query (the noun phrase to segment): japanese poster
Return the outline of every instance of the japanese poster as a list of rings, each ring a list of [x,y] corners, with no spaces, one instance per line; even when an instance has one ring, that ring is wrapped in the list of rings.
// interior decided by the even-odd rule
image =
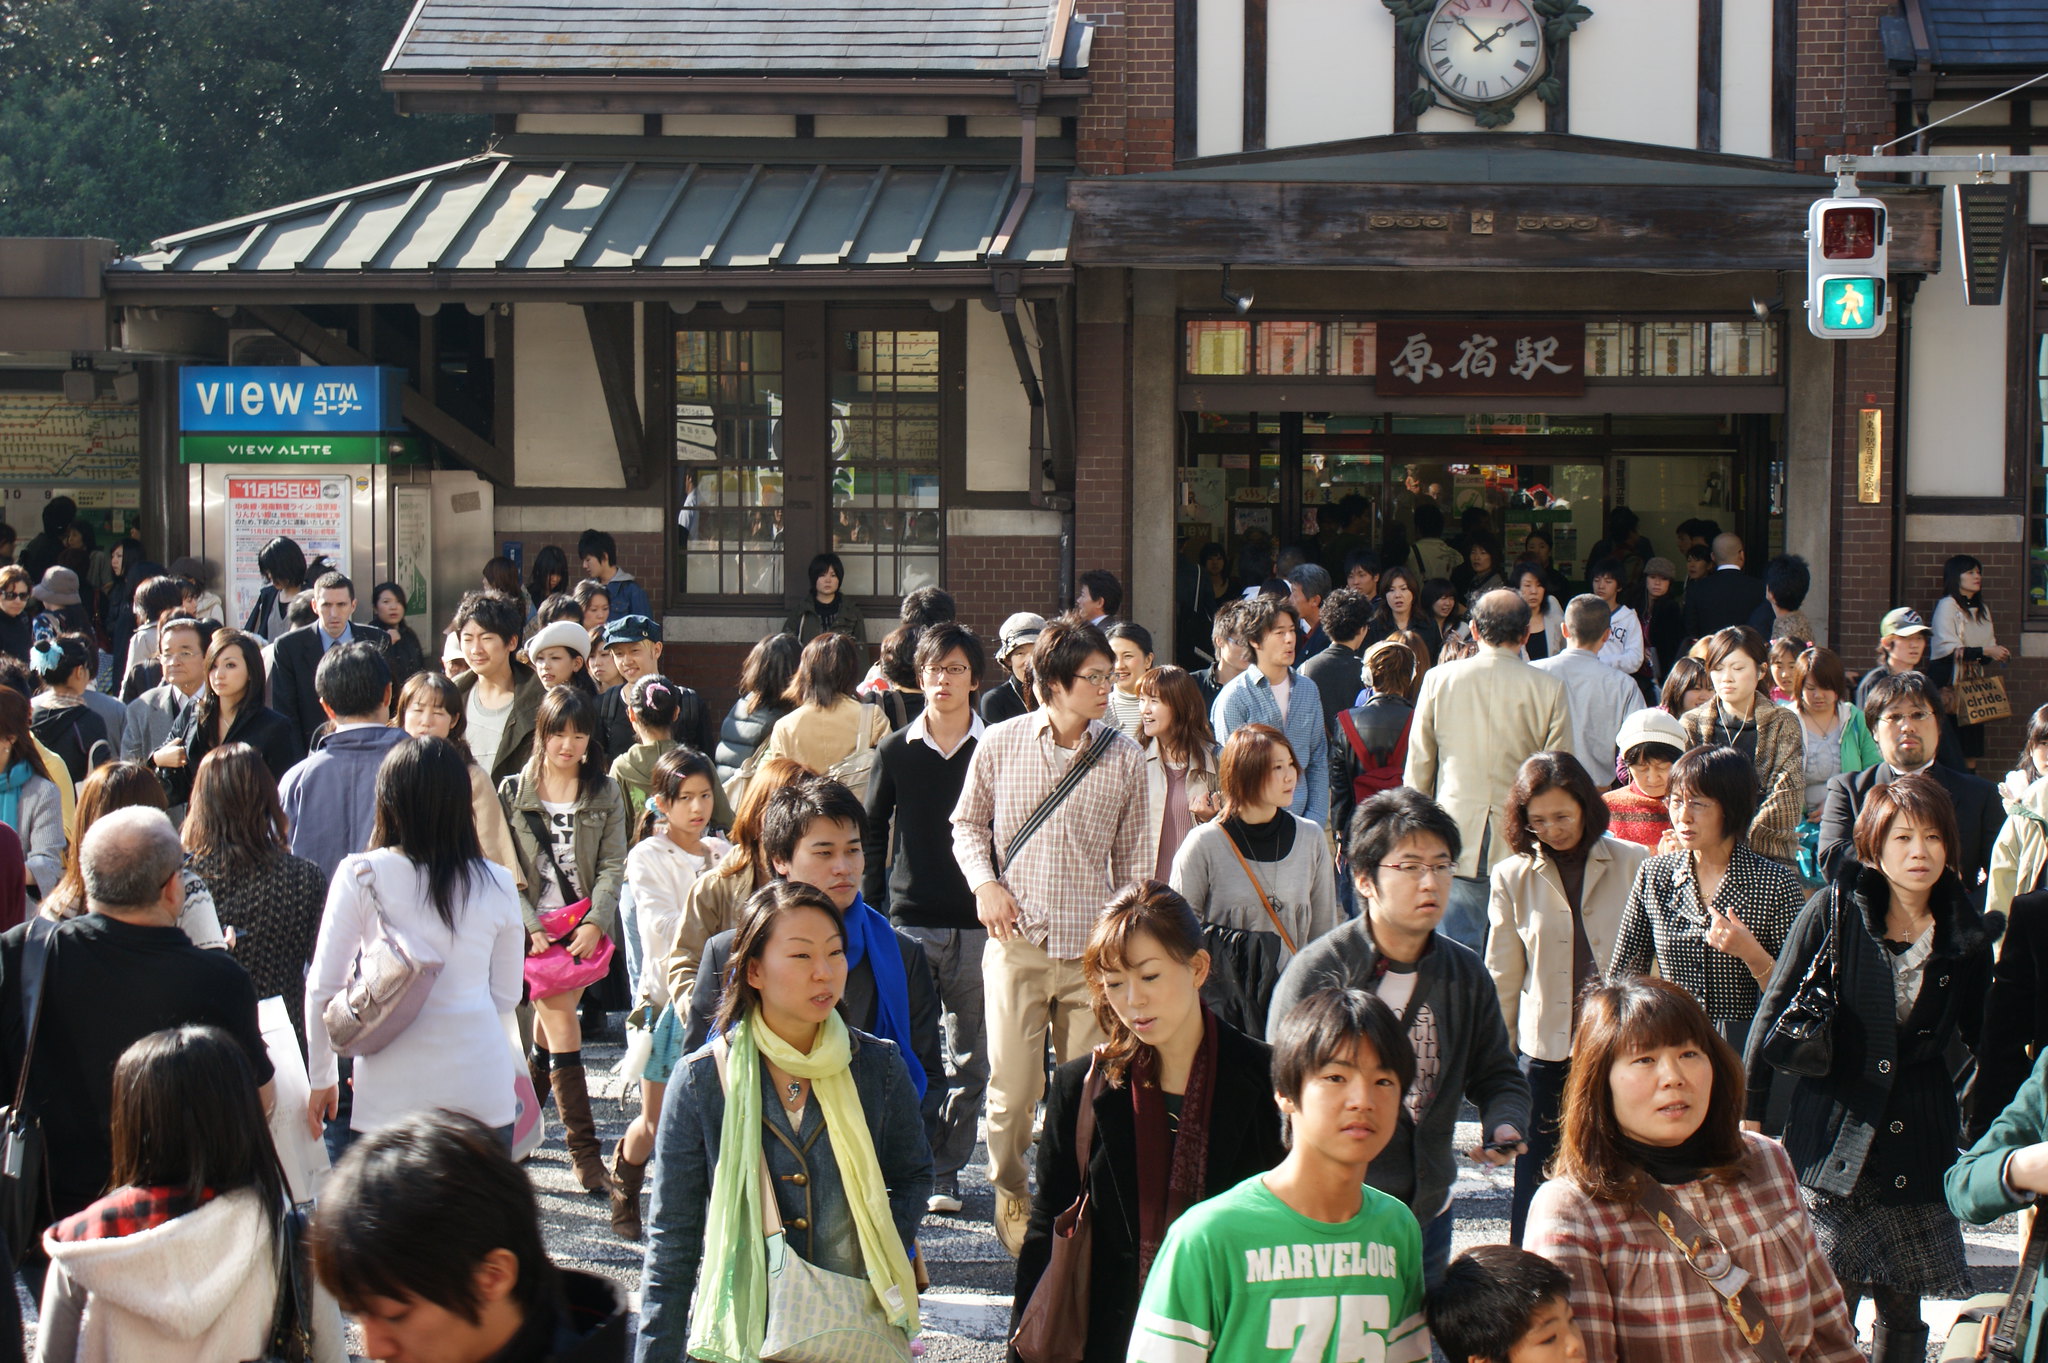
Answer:
[[[231,619],[247,619],[265,582],[256,562],[262,546],[278,535],[288,536],[299,544],[308,561],[322,555],[343,572],[349,571],[351,480],[345,476],[332,474],[316,476],[229,476],[226,481],[226,529]]]

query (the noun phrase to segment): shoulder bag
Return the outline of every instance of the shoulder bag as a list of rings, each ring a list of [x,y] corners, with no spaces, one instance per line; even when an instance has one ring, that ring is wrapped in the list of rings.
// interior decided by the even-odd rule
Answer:
[[[1830,887],[1828,932],[1807,970],[1763,1040],[1758,1056],[1773,1068],[1795,1076],[1822,1077],[1832,1069],[1832,1024],[1839,1001],[1838,945],[1841,909],[1839,888]]]
[[[1012,836],[1003,853],[1000,870],[1012,865],[1033,836],[1073,792],[1118,736],[1119,731],[1105,724],[1092,742],[1071,760],[1059,780]]]
[[[1989,1359],[2001,1363],[2020,1363],[2026,1345],[2031,1305],[2048,1247],[2048,1219],[2037,1209],[2034,1213],[2012,1289],[2007,1293],[1985,1293],[1968,1300],[1950,1331],[1939,1357],[1942,1363],[1978,1363]]]
[[[1725,1314],[1754,1357],[1765,1363],[1790,1363],[1789,1353],[1777,1328],[1765,1310],[1750,1273],[1736,1263],[1730,1251],[1665,1189],[1647,1174],[1639,1173],[1637,1203],[1682,1257],[1687,1266],[1713,1289],[1721,1300]]]
[[[910,1363],[911,1343],[904,1331],[890,1322],[867,1279],[837,1273],[811,1264],[788,1249],[784,1227],[774,1193],[764,1150],[757,1169],[769,1285],[766,1321],[760,1355],[762,1363]],[[729,1090],[727,1041],[722,1034],[712,1046],[722,1088]]]
[[[872,711],[864,704],[859,712],[856,725],[855,744],[851,752],[828,768],[822,775],[846,786],[856,797],[864,802],[871,779],[874,757],[874,745],[872,731]]]
[[[568,951],[566,943],[592,910],[592,900],[588,895],[573,903],[537,914],[550,945],[544,953],[525,956],[523,968],[529,999],[540,999],[595,984],[607,976],[616,947],[611,937],[601,937],[600,944],[587,958],[579,960]],[[530,809],[526,811],[530,831],[535,838],[539,852],[547,857],[561,892],[566,896],[571,884],[555,856],[551,837],[539,812]]]
[[[1054,1218],[1049,1260],[1021,1314],[1009,1346],[1023,1363],[1081,1363],[1086,1349],[1092,1261],[1092,1223],[1088,1168],[1091,1156],[1095,1124],[1094,1104],[1106,1082],[1098,1049],[1091,1062],[1076,1116],[1075,1141],[1079,1180],[1076,1201]]]
[[[1297,948],[1291,936],[1280,920],[1260,882],[1235,840],[1229,836],[1227,828],[1219,827],[1219,831],[1230,848],[1253,887],[1266,914],[1290,954],[1296,953]]]
[[[11,1263],[17,1266],[40,1248],[40,1233],[45,1221],[45,1138],[39,1119],[27,1111],[26,1088],[36,1046],[44,986],[54,950],[55,921],[33,913],[23,942],[21,1000],[25,1042],[13,1102],[0,1112],[0,1234],[4,1234]]]
[[[365,861],[356,861],[352,872],[362,893],[367,897],[376,918],[372,936],[359,950],[344,988],[329,1000],[322,1012],[332,1049],[341,1056],[373,1055],[391,1044],[417,1018],[445,963],[399,940],[392,931],[376,886],[374,869]]]
[[[277,1230],[276,1254],[278,1294],[269,1341],[259,1363],[305,1363],[314,1356],[312,1329],[313,1312],[305,1241],[311,1206],[290,1204],[288,1192]]]

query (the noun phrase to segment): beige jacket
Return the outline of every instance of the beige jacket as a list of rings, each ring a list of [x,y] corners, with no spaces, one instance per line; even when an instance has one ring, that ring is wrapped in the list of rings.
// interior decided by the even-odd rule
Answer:
[[[689,888],[662,966],[670,999],[684,1003],[688,1002],[708,940],[719,933],[737,927],[741,909],[756,887],[745,850],[735,848],[711,870],[695,879]]]
[[[472,790],[472,808],[484,858],[509,870],[520,889],[524,890],[525,883],[502,804],[488,774],[473,760],[468,764]]]
[[[1405,784],[1438,801],[1459,826],[1462,846],[1455,874],[1468,878],[1485,878],[1493,865],[1513,854],[1505,838],[1504,810],[1524,760],[1538,752],[1571,750],[1572,733],[1564,683],[1518,657],[1518,651],[1482,646],[1475,656],[1431,668],[1422,681],[1410,730]]]
[[[852,753],[856,745],[858,722],[870,726],[871,744],[877,744],[891,732],[888,718],[881,706],[866,705],[849,697],[841,697],[832,707],[821,709],[805,703],[777,721],[766,742],[762,760],[779,756],[790,757],[815,774],[823,774]]]
[[[2012,899],[2035,888],[2048,864],[2048,777],[2033,782],[2017,800],[2006,794],[2003,802],[2007,817],[1995,845],[1990,867],[1984,908],[1986,913],[1997,912],[2009,915]]]
[[[1524,1055],[1552,1062],[1568,1059],[1571,1053],[1573,988],[1573,918],[1559,873],[1540,843],[1535,853],[1514,855],[1496,864],[1492,870],[1485,961],[1496,987],[1510,1039]],[[1651,850],[1609,835],[1603,835],[1589,852],[1582,892],[1582,916],[1597,970],[1610,960],[1637,871]]]

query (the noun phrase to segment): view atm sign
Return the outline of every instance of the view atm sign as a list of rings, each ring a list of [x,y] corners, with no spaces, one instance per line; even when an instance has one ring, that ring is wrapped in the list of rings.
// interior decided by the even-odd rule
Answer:
[[[189,432],[288,433],[317,432],[379,432],[400,428],[400,370],[384,367],[194,366],[180,370],[180,429]]]

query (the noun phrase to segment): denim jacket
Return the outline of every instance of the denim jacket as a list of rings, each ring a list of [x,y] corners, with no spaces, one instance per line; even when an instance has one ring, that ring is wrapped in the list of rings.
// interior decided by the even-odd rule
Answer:
[[[702,1258],[713,1171],[717,1166],[725,1103],[715,1061],[709,1045],[689,1055],[671,1079],[658,1132],[644,1269],[637,1361],[683,1361],[689,1332],[689,1312]],[[759,1067],[764,1127],[762,1144],[790,1249],[811,1264],[849,1276],[864,1273],[854,1225],[819,1102],[808,1100],[799,1127],[793,1129],[763,1064]],[[914,1090],[891,1042],[851,1029],[850,1069],[889,1199],[892,1220],[910,1253],[933,1181],[933,1165]]]

